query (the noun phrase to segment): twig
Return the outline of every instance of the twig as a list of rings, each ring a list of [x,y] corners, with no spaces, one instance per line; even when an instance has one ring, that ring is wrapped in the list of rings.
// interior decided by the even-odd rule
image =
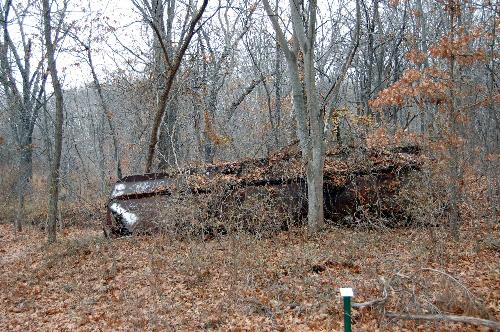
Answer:
[[[437,273],[447,277],[453,281],[460,286],[469,297],[474,301],[476,301],[476,298],[472,292],[464,285],[457,279],[446,272],[431,268],[422,268],[423,271],[429,271]]]
[[[400,314],[392,312],[386,312],[385,317],[406,320],[416,320],[439,321],[449,321],[469,324],[479,326],[486,326],[495,330],[500,330],[500,323],[495,321],[489,320],[473,317],[466,316],[448,315],[422,315]]]

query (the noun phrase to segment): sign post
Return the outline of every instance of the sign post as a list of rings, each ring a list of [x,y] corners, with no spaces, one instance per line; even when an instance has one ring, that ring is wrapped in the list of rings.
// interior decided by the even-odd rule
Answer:
[[[350,332],[352,331],[351,326],[351,299],[353,296],[353,289],[351,288],[340,288],[340,292],[342,299],[343,297],[344,317],[344,331],[346,332]]]

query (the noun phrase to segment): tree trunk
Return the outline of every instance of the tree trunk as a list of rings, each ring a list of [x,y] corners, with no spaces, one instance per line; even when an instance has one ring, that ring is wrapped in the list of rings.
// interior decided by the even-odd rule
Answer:
[[[451,83],[448,104],[448,115],[449,127],[451,131],[449,135],[449,151],[450,155],[449,166],[450,185],[449,183],[450,201],[449,226],[452,235],[457,241],[459,238],[459,231],[461,222],[459,210],[460,206],[461,196],[459,184],[460,176],[459,140],[459,126],[457,117],[460,110],[457,104],[457,97],[454,90],[457,89],[458,65],[454,55],[450,55],[448,67]],[[451,41],[454,42],[455,36],[455,24],[456,22],[455,11],[453,8],[450,12],[450,30]]]
[[[29,137],[27,142],[22,146],[19,156],[19,166],[18,170],[19,172],[17,186],[17,200],[18,202],[16,218],[14,228],[15,226],[15,232],[21,232],[23,227],[23,223],[25,216],[25,200],[26,194],[29,190],[32,176],[32,154],[31,137]]]
[[[217,105],[217,96],[218,92],[215,87],[209,89],[209,94],[206,99],[205,106],[206,104],[206,109],[204,113],[203,147],[204,155],[204,162],[209,163],[213,163],[215,155],[216,150],[216,146],[214,143],[214,139],[216,134],[216,130],[214,127],[214,116],[216,111]],[[217,81],[214,79],[211,83],[212,85],[216,85]]]
[[[499,152],[500,132],[499,105],[494,100],[494,96],[496,91],[495,76],[497,72],[495,57],[495,42],[497,35],[496,27],[497,27],[496,21],[493,18],[491,28],[491,33],[492,37],[489,47],[489,60],[491,69],[489,77],[488,90],[489,98],[490,102],[489,107],[489,113],[492,124],[493,132],[491,142],[486,142],[486,151],[488,158],[495,155],[495,151]],[[486,173],[488,177],[488,193],[491,209],[492,222],[490,224],[490,237],[493,237],[494,231],[493,233],[494,225],[498,225],[498,221],[500,202],[500,159],[498,156],[485,163],[486,165]],[[498,13],[499,4],[495,8]]]
[[[165,73],[167,66],[163,48],[162,47],[162,42],[169,59],[173,57],[172,34],[172,26],[174,18],[175,1],[168,1],[166,28],[165,26],[164,17],[165,10],[163,1],[155,0],[152,2],[154,11],[153,23],[157,28],[158,33],[154,33],[153,46],[154,65],[153,72],[155,83],[155,88],[159,94],[166,85],[166,80]],[[177,140],[178,136],[174,130],[177,119],[177,108],[178,104],[176,94],[168,102],[167,107],[168,111],[163,118],[160,128],[158,145],[159,157],[158,169],[163,169],[176,164],[176,153],[178,146]]]
[[[93,79],[94,85],[96,89],[103,112],[104,116],[105,116],[112,136],[114,155],[113,155],[116,167],[116,175],[119,180],[122,177],[121,160],[118,143],[118,139],[117,134],[112,121],[112,115],[105,101],[104,96],[100,82],[94,68],[92,55],[90,47],[87,47],[87,56],[89,65]],[[104,126],[102,126],[102,132],[104,130]],[[104,172],[104,169],[101,170]],[[104,136],[104,132],[102,133]]]
[[[42,61],[39,61],[37,66],[33,68],[32,63],[33,56],[31,35],[26,32],[22,20],[31,3],[27,3],[25,10],[20,7],[13,11],[15,17],[9,17],[13,4],[13,0],[6,0],[2,6],[0,13],[1,30],[3,39],[0,43],[0,83],[3,88],[6,110],[9,114],[9,120],[13,136],[16,142],[19,153],[17,186],[18,210],[14,229],[22,230],[22,223],[24,216],[25,195],[29,192],[32,175],[32,140],[35,123],[38,117],[38,112],[40,108],[47,76],[42,66]],[[14,41],[8,27],[16,21],[18,24]]]
[[[165,169],[170,166],[173,166],[177,164],[178,140],[178,133],[176,128],[178,107],[178,101],[177,94],[175,91],[174,94],[170,100],[167,107],[169,111],[164,117],[160,132],[158,148],[159,152],[159,169]]]
[[[160,98],[154,119],[149,141],[148,152],[147,152],[145,172],[147,173],[151,172],[157,144],[159,136],[159,130],[165,114],[167,102],[171,91],[172,85],[185,53],[194,34],[196,26],[200,20],[208,4],[208,0],[204,0],[200,8],[189,23],[189,27],[184,39],[181,44],[168,70],[165,71],[166,82]],[[167,50],[163,49],[165,57],[168,57]],[[152,23],[153,30],[158,28]]]
[[[323,196],[323,189],[324,157],[325,152],[324,143],[324,114],[320,108],[318,91],[316,85],[316,77],[314,47],[316,23],[316,1],[312,0],[309,5],[309,26],[307,30],[307,45],[304,49],[305,86],[307,98],[307,108],[309,116],[310,128],[310,155],[308,159],[308,224],[310,231],[315,232],[324,227]]]
[[[276,146],[275,148],[278,149],[280,142],[280,127],[281,123],[282,101],[282,93],[283,75],[282,71],[283,55],[280,50],[280,46],[277,40],[275,47],[275,108],[273,114],[273,118],[275,134]],[[279,0],[276,0],[275,7],[275,11],[278,11],[279,4]]]
[[[314,148],[312,158],[307,167],[307,177],[308,199],[308,229],[313,233],[324,227],[324,208],[323,185],[324,180],[323,175],[323,171],[324,159],[320,152],[315,150]]]
[[[60,180],[60,173],[59,175],[62,147],[63,115],[63,97],[62,90],[58,76],[56,64],[54,46],[51,35],[51,16],[49,0],[42,0],[43,12],[44,36],[47,52],[48,68],[51,75],[55,98],[55,106],[56,110],[55,121],[55,137],[53,163],[51,164],[49,191],[49,202],[47,230],[48,234],[48,242],[52,243],[56,241],[56,225],[58,213],[59,184]]]
[[[427,21],[422,4],[422,0],[416,0],[415,4],[417,8],[415,8],[418,13],[416,17],[417,21],[417,35],[420,40],[419,47],[420,45],[420,50],[423,54],[427,55],[428,48],[427,43]],[[425,134],[427,130],[427,112],[431,110],[427,110],[423,107],[419,107],[420,115],[420,128],[421,134]],[[419,65],[419,69],[421,70],[429,67],[429,60],[426,55],[423,63]]]
[[[107,187],[106,170],[106,154],[104,148],[105,144],[105,140],[104,127],[105,117],[103,113],[100,117],[97,127],[97,131],[96,136],[97,134],[98,148],[97,146],[98,154],[99,173],[100,179],[100,187],[101,195],[105,193]]]
[[[278,41],[285,55],[293,93],[293,107],[297,125],[297,132],[301,149],[303,161],[306,166],[308,193],[308,227],[311,232],[317,231],[323,227],[324,223],[323,198],[324,146],[324,114],[321,110],[319,103],[319,96],[316,85],[316,70],[314,66],[315,59],[314,48],[316,28],[316,18],[317,2],[313,0],[309,1],[308,12],[302,12],[302,6],[290,1],[291,18],[293,26],[293,44],[290,48],[283,32],[267,0],[263,0],[265,9],[276,33]],[[302,57],[303,59],[303,83],[301,79],[301,74]],[[305,14],[307,18],[307,30],[305,26]]]
[[[279,147],[280,141],[280,127],[281,123],[282,101],[282,86],[283,82],[282,63],[282,55],[279,49],[279,45],[280,44],[276,43],[275,74],[275,105],[272,122],[274,123],[274,127],[275,133],[274,132],[276,143],[276,149],[280,148]]]
[[[26,194],[29,193],[31,186],[30,186],[32,178],[32,138],[33,132],[30,128],[29,113],[25,108],[25,105],[18,104],[19,110],[21,114],[21,122],[18,129],[20,134],[19,143],[20,148],[19,157],[19,161],[18,188],[17,192],[18,196],[18,208],[16,222],[15,226],[17,231],[22,231],[22,226],[24,217],[24,213]]]

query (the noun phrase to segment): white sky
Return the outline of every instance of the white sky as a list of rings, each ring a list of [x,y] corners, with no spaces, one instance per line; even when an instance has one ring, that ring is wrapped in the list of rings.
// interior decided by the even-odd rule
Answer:
[[[69,19],[76,20],[90,13],[90,7],[94,18],[99,12],[106,23],[116,28],[115,33],[105,33],[105,39],[93,53],[94,63],[99,77],[104,80],[106,74],[117,69],[127,69],[126,60],[132,61],[137,60],[132,54],[128,52],[117,42],[116,37],[125,45],[138,54],[142,52],[147,53],[146,41],[150,32],[141,21],[140,15],[134,7],[131,0],[85,0],[77,5],[73,5],[73,12]],[[77,57],[64,54],[60,58],[60,66],[65,68],[65,87],[79,86],[90,80],[90,72],[86,63]],[[318,19],[328,19],[328,4],[329,0],[319,0],[319,7],[322,14]],[[224,6],[225,0],[209,0],[209,6],[204,16],[208,17],[220,3]],[[334,0],[332,10],[338,8],[339,2],[343,2],[352,7],[354,0]],[[288,12],[288,1],[280,0],[280,5]],[[259,13],[253,15],[265,15],[262,6],[259,0]],[[273,34],[272,29],[269,23],[268,29]],[[114,53],[111,48],[120,51]],[[178,5],[184,2],[178,0]],[[274,0],[269,1],[274,6]],[[137,68],[142,67],[136,63]]]
[[[82,33],[77,36],[84,40],[88,40],[91,34],[94,38],[102,35],[102,39],[92,42],[92,55],[95,68],[100,79],[104,80],[105,75],[117,68],[117,65],[124,68],[125,64],[124,59],[112,53],[111,48],[116,49],[121,49],[116,39],[117,38],[129,47],[134,48],[144,43],[141,30],[140,17],[134,9],[130,0],[93,0],[80,2],[78,5],[72,5],[68,19],[70,21],[75,21],[75,24],[82,27]],[[62,52],[58,58],[58,66],[63,71],[65,88],[80,86],[91,80],[90,71],[89,67],[85,59],[86,55],[75,52]],[[106,24],[116,29],[114,32],[106,31]],[[75,45],[68,37],[66,44],[71,45]],[[92,19],[99,18],[98,22]]]
[[[132,67],[141,69],[140,60],[129,52],[125,50],[124,46],[140,55],[144,55],[148,52],[146,43],[150,33],[145,25],[141,21],[141,16],[134,7],[131,0],[70,0],[67,20],[82,28],[77,36],[83,40],[88,40],[91,29],[93,36],[103,36],[100,40],[93,42],[92,47],[92,53],[94,65],[99,78],[104,82],[110,73],[119,69],[128,70]],[[73,49],[75,44],[68,35],[65,41],[63,51],[57,56],[58,65],[65,89],[77,87],[91,81],[90,70],[85,59],[86,55],[82,52],[79,53]],[[214,8],[219,5],[220,0],[209,0],[209,8],[204,16],[205,18],[213,13]],[[319,0],[322,17],[327,19],[327,0]],[[33,34],[36,31],[39,18],[32,18]],[[338,1],[352,5],[353,0],[334,0],[337,9]],[[280,6],[288,9],[288,1],[280,1]],[[255,15],[265,15],[260,3],[258,11]],[[113,32],[107,30],[107,25],[117,29]],[[39,46],[35,51],[41,53]],[[268,28],[272,35],[271,29],[270,24]],[[50,90],[50,83],[46,89]],[[274,0],[269,1],[274,5]],[[179,4],[184,2],[177,0]],[[15,29],[12,33],[15,37]],[[132,62],[132,66],[126,64]],[[99,20],[92,20],[99,17]]]

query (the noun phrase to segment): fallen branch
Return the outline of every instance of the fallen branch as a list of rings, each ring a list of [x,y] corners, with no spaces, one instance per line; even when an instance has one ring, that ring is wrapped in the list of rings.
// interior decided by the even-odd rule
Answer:
[[[457,279],[449,274],[443,271],[431,268],[422,268],[422,271],[429,271],[437,273],[442,275],[448,278],[461,287],[468,296],[468,297],[474,301],[477,299],[475,297],[470,290]]]
[[[489,320],[473,317],[466,316],[448,315],[422,315],[400,314],[392,312],[386,312],[385,315],[386,317],[404,320],[416,320],[439,321],[447,321],[463,323],[479,326],[485,326],[491,328],[495,330],[500,330],[500,323],[495,321]]]
[[[355,308],[359,309],[367,307],[371,307],[383,304],[387,301],[388,296],[387,289],[387,284],[384,278],[382,277],[381,276],[380,280],[383,286],[384,286],[382,294],[383,294],[383,297],[378,299],[373,300],[360,303],[352,303],[352,307]]]
[[[367,307],[371,307],[383,304],[386,302],[387,298],[385,297],[386,298],[382,298],[364,302],[360,303],[352,303],[352,307],[355,308],[359,309]]]
[[[419,315],[409,314],[401,314],[394,312],[385,312],[385,317],[403,320],[415,320],[438,321],[446,321],[462,323],[478,326],[484,326],[500,331],[500,323],[496,321],[473,317],[467,316],[433,314],[423,314]],[[383,285],[383,297],[378,299],[360,303],[353,303],[352,308],[359,308],[372,307],[385,304],[387,300],[388,296],[387,288],[389,283],[388,283],[381,277],[381,282]],[[473,294],[455,278],[444,272],[426,267],[425,270],[439,273],[450,278],[461,286],[469,296],[473,297]],[[396,275],[403,278],[410,278],[398,272]]]

